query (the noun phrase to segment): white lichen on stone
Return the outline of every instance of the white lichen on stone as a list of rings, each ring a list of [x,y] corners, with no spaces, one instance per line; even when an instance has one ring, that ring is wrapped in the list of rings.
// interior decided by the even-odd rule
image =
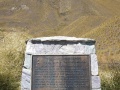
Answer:
[[[92,90],[101,90],[100,87],[101,89],[100,81],[100,77],[98,75],[98,62],[96,54],[95,45],[95,40],[87,38],[79,38],[73,37],[59,36],[55,36],[53,37],[48,37],[34,38],[27,41],[26,52],[25,52],[26,54],[37,55],[88,55],[90,56],[91,64],[90,62],[91,70],[91,82]]]
[[[98,75],[98,63],[96,54],[91,54],[91,71],[92,75]]]
[[[84,43],[89,42],[95,42],[95,40],[87,38],[80,38],[70,37],[60,36],[57,36],[53,37],[49,37],[35,38],[28,40],[27,44],[26,53],[37,54],[54,54],[54,52],[57,54],[90,54],[95,53],[95,47],[94,43],[93,45],[88,45]],[[58,46],[60,47],[55,49],[57,50],[54,50],[54,47],[56,47],[56,45],[46,44],[48,45],[42,43],[38,44],[33,44],[32,41],[36,41],[40,42],[49,41],[55,42],[55,41],[59,42],[57,41],[61,41],[65,43],[68,45],[57,44],[57,46]],[[79,42],[75,44],[74,45],[72,44],[67,44],[67,41],[70,42]]]
[[[92,76],[92,88],[95,89],[100,89],[101,87],[100,81],[100,77],[98,76]]]
[[[101,88],[97,89],[91,89],[94,90],[101,90]]]
[[[74,54],[75,50],[75,47],[72,45],[65,45],[61,47],[58,52],[62,53],[63,54]]]

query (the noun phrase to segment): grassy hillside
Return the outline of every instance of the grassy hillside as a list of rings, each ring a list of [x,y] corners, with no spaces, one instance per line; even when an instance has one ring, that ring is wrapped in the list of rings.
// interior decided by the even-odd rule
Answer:
[[[30,31],[30,34],[32,34],[36,36],[40,36],[42,31],[42,33],[43,33],[56,30],[56,31],[60,31],[64,28],[69,26],[78,19],[84,19],[86,16],[86,22],[82,24],[86,25],[83,28],[83,25],[78,25],[82,27],[78,27],[84,29],[93,27],[93,28],[100,24],[103,21],[112,16],[117,15],[119,16],[120,14],[119,7],[120,9],[119,2],[120,4],[119,0],[96,0],[69,0],[70,5],[68,6],[69,10],[64,11],[64,8],[67,9],[67,8],[63,6],[66,6],[68,2],[60,0],[19,0],[1,0],[0,3],[0,27],[3,28],[11,27],[12,28],[23,28]],[[66,28],[66,30],[64,29],[65,32],[69,31],[68,28]],[[61,5],[60,3],[66,3],[65,5]],[[88,25],[89,19],[91,24]],[[94,19],[94,21],[90,21],[93,19]],[[62,9],[63,11],[61,11]],[[78,29],[77,27],[76,29]],[[88,17],[90,18],[87,18]],[[85,27],[87,28],[84,28]]]
[[[89,32],[88,32],[81,37],[88,37],[96,39],[97,43],[97,47],[99,58],[99,60],[103,60],[103,61],[107,60],[108,61],[112,61],[110,60],[120,62],[120,56],[119,58],[120,54],[120,17],[114,17],[112,18],[111,18],[105,22],[101,24],[101,25],[96,28],[95,28]]]
[[[97,27],[104,22],[107,18],[106,17],[98,16],[82,16],[84,17],[80,17],[80,18],[73,22],[68,26],[67,26],[58,32],[62,35],[66,35],[80,37],[93,29]]]
[[[25,47],[25,40],[31,37],[27,32],[5,32],[1,34],[5,37],[1,40],[0,41],[0,61],[1,59],[0,64],[0,90],[18,90],[19,88],[20,82],[19,82],[21,78],[21,72],[22,68],[21,70],[23,64],[23,60]]]
[[[1,59],[0,66],[0,90],[18,90],[19,83],[21,74],[21,70],[23,62],[25,47],[25,40],[32,37],[53,36],[58,36],[63,35],[68,36],[83,37],[92,38],[96,40],[96,44],[98,59],[100,63],[108,63],[115,62],[119,63],[120,61],[120,7],[120,0],[68,0],[70,1],[64,0],[0,0],[0,61]],[[110,72],[111,68],[107,68],[109,69],[107,72],[103,70],[100,71],[100,75],[102,72],[102,77],[104,77],[105,81],[103,79],[102,83],[103,87],[108,87],[110,88],[109,89],[105,89],[105,88],[103,90],[119,90],[120,88],[115,89],[115,86],[113,82],[113,87],[110,87],[111,81],[106,81],[109,80],[115,81],[111,77],[115,76],[111,73],[117,73],[114,75],[119,75],[119,70],[114,70]],[[118,77],[115,82],[118,81],[120,76],[116,76]],[[109,77],[106,77],[108,74],[113,76]],[[110,82],[109,84],[107,83]]]

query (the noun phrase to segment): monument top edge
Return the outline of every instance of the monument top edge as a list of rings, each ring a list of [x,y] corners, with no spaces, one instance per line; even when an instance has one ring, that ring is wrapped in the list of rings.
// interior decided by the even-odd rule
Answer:
[[[34,38],[27,40],[31,42],[32,41],[38,41],[42,42],[47,41],[75,41],[75,42],[79,41],[86,42],[95,42],[95,40],[94,39],[86,38],[78,38],[74,37],[62,36],[54,36],[50,37],[44,37]]]

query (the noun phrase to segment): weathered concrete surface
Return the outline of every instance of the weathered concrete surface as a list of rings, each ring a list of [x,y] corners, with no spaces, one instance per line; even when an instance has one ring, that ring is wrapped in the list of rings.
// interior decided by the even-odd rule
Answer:
[[[100,89],[101,87],[100,81],[100,77],[98,76],[92,76],[92,88],[95,89]]]
[[[98,75],[98,62],[96,54],[95,45],[95,40],[86,38],[85,39],[83,38],[68,37],[62,36],[57,36],[55,37],[47,37],[37,38],[31,39],[27,41],[26,52],[25,52],[26,54],[35,55],[89,55],[91,60],[91,82],[92,90],[100,90],[101,85],[100,84],[100,77]],[[30,82],[26,82],[29,84],[26,84],[28,88],[30,86]],[[29,55],[25,58],[31,60],[33,60],[28,57],[30,57]],[[22,90],[24,90],[23,88]],[[30,90],[29,88],[28,90]]]
[[[100,89],[91,89],[94,90],[102,90]]]
[[[91,71],[92,75],[98,75],[98,62],[96,54],[91,54]]]
[[[61,40],[66,41],[73,41],[71,42],[76,41],[90,42],[95,42],[95,40],[94,39],[86,38],[79,38],[73,37],[59,36],[55,36],[51,37],[47,37],[35,38],[28,40],[30,41],[34,40],[35,41],[63,41]]]
[[[58,37],[48,37],[38,38],[32,39],[27,42],[26,53],[37,54],[55,54],[53,53],[60,54],[91,54],[93,53],[94,55],[95,51],[95,44],[94,46],[95,40],[86,38],[87,39],[82,38],[68,37],[62,36],[64,37],[60,36],[56,36]],[[56,42],[61,42],[57,44],[56,43]],[[53,43],[48,42],[50,41]],[[47,42],[45,43],[42,42]],[[73,43],[70,43],[71,42]]]

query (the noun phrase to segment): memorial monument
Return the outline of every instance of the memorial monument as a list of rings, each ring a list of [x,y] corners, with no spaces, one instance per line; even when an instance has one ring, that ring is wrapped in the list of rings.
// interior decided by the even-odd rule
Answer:
[[[25,56],[24,66],[22,71],[21,90],[101,90],[100,79],[99,75],[98,74],[98,64],[95,47],[95,40],[91,39],[83,38],[67,37],[63,36],[56,36],[54,37],[46,37],[31,39],[27,41]]]

